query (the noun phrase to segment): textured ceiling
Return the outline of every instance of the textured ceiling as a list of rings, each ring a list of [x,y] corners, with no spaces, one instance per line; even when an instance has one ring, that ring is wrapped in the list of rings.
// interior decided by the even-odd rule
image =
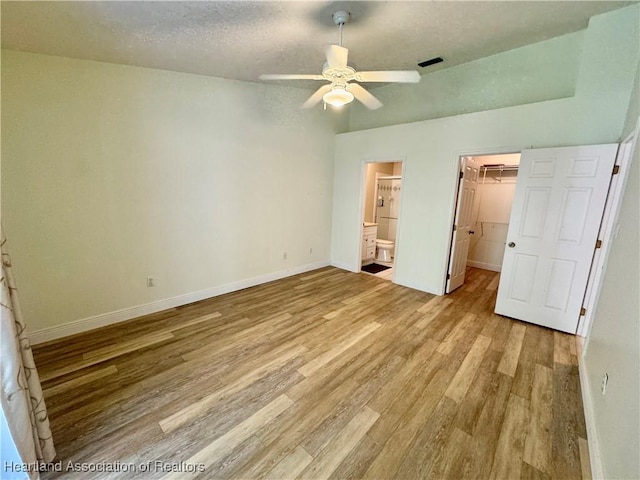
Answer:
[[[152,2],[104,1],[70,2],[12,2],[2,1],[2,48],[200,74],[232,79],[256,81],[261,73],[321,73],[324,46],[338,42],[338,29],[330,18],[333,12],[342,8],[351,12],[352,20],[344,29],[344,45],[349,48],[350,64],[361,70],[414,69],[426,73],[585,28],[590,16],[625,6],[633,2],[597,1],[466,2],[456,1],[323,2],[307,1],[296,2],[274,1],[255,2],[239,1]],[[436,56],[445,57],[445,63],[422,69],[415,65],[419,62]],[[290,85],[310,87],[314,84],[289,82]]]

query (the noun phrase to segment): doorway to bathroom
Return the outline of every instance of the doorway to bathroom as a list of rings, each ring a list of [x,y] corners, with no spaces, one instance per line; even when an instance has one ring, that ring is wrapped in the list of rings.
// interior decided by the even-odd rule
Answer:
[[[394,162],[375,162],[367,163],[364,181],[364,187],[361,259],[361,271],[389,281],[393,280],[398,247],[398,226],[400,214],[402,187],[402,161]]]
[[[445,292],[449,293],[463,285],[467,266],[501,272],[520,159],[520,152],[507,154],[466,156],[460,158],[460,176],[455,216],[453,225],[449,265]]]

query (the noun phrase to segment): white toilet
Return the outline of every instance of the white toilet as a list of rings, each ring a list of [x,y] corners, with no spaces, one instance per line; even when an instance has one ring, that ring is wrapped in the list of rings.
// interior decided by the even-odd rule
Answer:
[[[376,260],[383,262],[390,262],[392,261],[391,257],[391,253],[394,247],[394,243],[395,242],[381,239],[376,239],[376,243],[377,251]]]

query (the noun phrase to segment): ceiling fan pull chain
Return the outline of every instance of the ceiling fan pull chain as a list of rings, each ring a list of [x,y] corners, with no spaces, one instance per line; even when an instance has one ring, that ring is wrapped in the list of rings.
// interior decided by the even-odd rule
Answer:
[[[344,23],[340,23],[339,26],[340,37],[339,40],[339,46],[343,47],[343,29]]]

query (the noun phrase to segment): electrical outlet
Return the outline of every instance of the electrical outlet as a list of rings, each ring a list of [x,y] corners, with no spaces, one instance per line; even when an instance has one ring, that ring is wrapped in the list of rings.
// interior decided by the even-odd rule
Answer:
[[[283,259],[286,260],[287,258],[287,252],[284,252],[283,255]]]
[[[601,386],[601,390],[603,396],[604,394],[605,396],[608,383],[608,373],[604,373],[602,379]]]
[[[155,280],[153,277],[149,276],[147,276],[146,279],[146,283],[147,287],[154,287],[155,285]]]

